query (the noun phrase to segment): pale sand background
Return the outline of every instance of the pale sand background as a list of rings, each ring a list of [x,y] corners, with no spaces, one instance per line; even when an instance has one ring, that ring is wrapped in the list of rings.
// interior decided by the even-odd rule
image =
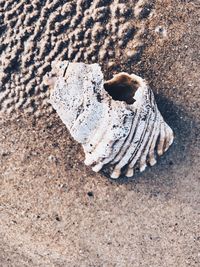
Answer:
[[[77,1],[50,1],[0,0],[0,66],[1,70],[0,105],[1,114],[0,129],[0,266],[40,266],[123,267],[127,266],[140,267],[170,267],[200,266],[200,152],[199,125],[200,79],[199,75],[200,61],[200,11],[199,1],[119,1],[115,0]],[[43,77],[50,68],[50,62],[56,58],[90,62],[99,62],[102,66],[106,78],[119,71],[135,72],[148,80],[156,95],[159,107],[170,126],[174,129],[176,136],[174,144],[167,154],[159,160],[157,165],[132,179],[121,179],[115,182],[100,174],[95,174],[83,164],[84,155],[79,145],[74,142],[57,116],[48,104],[48,90],[43,84]]]

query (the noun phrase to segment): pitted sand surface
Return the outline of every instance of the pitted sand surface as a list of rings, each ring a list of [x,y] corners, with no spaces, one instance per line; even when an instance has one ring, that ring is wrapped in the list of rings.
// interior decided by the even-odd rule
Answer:
[[[47,101],[48,94],[47,89],[43,82],[44,75],[51,69],[50,64],[55,59],[77,61],[84,61],[85,63],[98,62],[110,71],[118,65],[131,60],[136,60],[140,55],[144,47],[144,35],[146,31],[146,25],[153,6],[146,1],[130,1],[130,2],[114,0],[114,1],[106,0],[86,1],[82,0],[74,1],[62,0],[48,0],[42,1],[38,0],[30,1],[25,0],[9,1],[5,0],[0,2],[1,14],[1,33],[0,37],[1,59],[1,88],[0,101],[1,105],[0,110],[4,112],[14,114],[16,110],[20,109],[27,113],[34,113],[36,117],[52,110]]]
[[[200,43],[199,1],[92,1],[10,1],[0,1],[1,15],[0,45],[1,77],[0,162],[0,266],[33,266],[130,267],[170,267],[198,267],[200,263],[200,149],[199,126],[200,80],[198,72],[200,65],[199,43]],[[89,62],[98,61],[102,65],[106,78],[119,71],[135,72],[148,80],[156,95],[158,105],[164,117],[175,132],[175,142],[167,154],[160,158],[157,165],[131,179],[110,180],[101,174],[96,174],[83,164],[84,156],[80,146],[74,142],[57,116],[48,105],[48,90],[43,84],[43,76],[49,69],[51,60],[58,58]],[[100,31],[100,40],[93,38],[101,27],[108,29]],[[126,38],[126,29],[136,29]],[[119,24],[116,32],[111,32],[115,25]],[[91,32],[91,37],[86,37],[89,28]],[[123,46],[120,41],[126,40]]]

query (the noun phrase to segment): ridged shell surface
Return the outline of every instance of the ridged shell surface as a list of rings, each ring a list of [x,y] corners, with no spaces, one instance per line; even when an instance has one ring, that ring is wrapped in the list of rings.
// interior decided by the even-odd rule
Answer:
[[[144,171],[148,162],[152,167],[156,162],[156,152],[161,156],[169,147],[173,141],[173,132],[164,120],[157,107],[154,96],[152,91],[144,79],[134,74],[120,73],[116,75],[109,81],[105,82],[100,66],[96,64],[72,63],[66,61],[62,62],[54,62],[52,65],[52,76],[46,79],[46,83],[50,85],[51,91],[50,102],[75,140],[82,144],[85,154],[85,165],[91,165],[93,170],[97,172],[101,170],[104,166],[109,166],[110,174],[111,178],[117,178],[123,173],[128,177],[133,177],[135,166],[139,167],[140,171]],[[126,90],[126,86],[131,88],[128,84],[133,84],[137,85],[131,101],[123,101],[114,99],[105,88],[111,86],[115,89],[121,82],[122,90]],[[123,91],[119,93],[123,96]]]

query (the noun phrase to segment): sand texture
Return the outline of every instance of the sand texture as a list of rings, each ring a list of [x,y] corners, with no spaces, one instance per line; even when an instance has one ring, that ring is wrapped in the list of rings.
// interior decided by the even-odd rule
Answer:
[[[43,82],[43,77],[50,69],[50,64],[54,59],[78,61],[84,61],[85,63],[98,62],[109,68],[116,66],[115,59],[121,64],[138,57],[144,47],[143,36],[145,32],[146,17],[151,13],[152,4],[145,5],[146,1],[140,1],[138,8],[137,6],[138,2],[126,5],[126,1],[86,1],[82,0],[76,1],[62,1],[58,0],[50,1],[40,1],[40,0],[28,1],[24,0],[16,1],[1,1],[0,6],[2,11],[1,20],[2,23],[0,40],[1,46],[1,79],[3,92],[0,96],[1,110],[10,113],[14,113],[16,109],[23,109],[25,112],[37,115],[50,111],[51,109],[46,100],[48,95],[47,88]]]
[[[45,0],[0,0],[0,266],[5,267],[41,266],[108,267],[200,267],[200,101],[200,5],[199,0],[193,1],[169,0],[145,1],[97,0],[93,1]],[[106,79],[121,71],[137,74],[148,80],[154,92],[161,113],[175,133],[175,140],[173,145],[165,155],[159,159],[157,165],[130,179],[122,178],[114,182],[101,173],[97,174],[83,164],[84,156],[82,149],[72,138],[48,102],[49,96],[48,87],[44,85],[44,76],[50,69],[50,64],[55,58],[88,63],[97,62],[101,65]]]

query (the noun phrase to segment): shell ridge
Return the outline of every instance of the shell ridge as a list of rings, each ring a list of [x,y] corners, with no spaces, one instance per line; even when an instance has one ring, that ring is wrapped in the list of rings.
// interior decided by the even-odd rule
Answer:
[[[141,119],[138,121],[138,123],[136,129],[136,130],[130,143],[130,147],[127,150],[125,154],[117,164],[115,167],[117,169],[121,168],[127,164],[130,158],[130,157],[134,152],[137,147],[137,145],[140,140],[140,134],[142,130],[142,133],[145,127],[145,121]],[[144,104],[140,102],[140,118],[142,118],[142,114],[143,116],[145,115],[146,117],[147,111],[146,109],[142,109],[142,104]]]
[[[133,119],[133,123],[131,127],[131,130],[126,140],[127,142],[124,143],[124,147],[122,147],[121,151],[119,153],[114,159],[111,163],[116,163],[120,161],[120,158],[122,158],[126,152],[126,151],[130,145],[133,140],[136,128],[137,128],[139,122],[140,116],[141,104],[137,97],[135,97],[136,101],[131,106],[133,111],[133,107],[135,112]],[[143,90],[144,88],[139,87],[138,90]],[[139,105],[138,103],[139,101]]]
[[[152,113],[148,114],[148,109],[147,112],[147,123],[144,121],[140,122],[140,126],[137,128],[140,128],[141,127],[142,136],[140,133],[140,131],[137,132],[138,129],[136,131],[132,141],[128,150],[126,151],[128,151],[127,155],[124,156],[115,167],[113,172],[115,173],[116,171],[119,172],[124,166],[128,164],[129,165],[132,159],[132,158],[136,157],[137,154],[144,137],[146,133],[147,124],[151,115],[151,114]]]
[[[112,130],[113,126],[112,124],[108,124],[108,125],[107,129],[105,126],[105,133],[102,137],[102,138],[95,148],[94,153],[90,155],[92,159],[91,164],[95,162],[96,161],[100,161],[104,159],[102,158],[108,157],[113,151],[113,143],[117,140],[122,138],[123,134],[125,134],[126,133],[122,132],[118,126],[116,127]],[[120,119],[121,123],[130,113],[131,112],[126,113],[122,116],[118,116],[121,112],[121,110],[117,110],[115,109],[113,110],[112,110],[110,118],[111,121],[116,122],[116,124],[117,126]],[[107,143],[110,145],[108,146],[106,145],[105,140],[107,140]],[[128,131],[126,132],[129,132],[129,128]]]
[[[131,169],[132,168],[133,168],[135,164],[139,159],[141,156],[144,148],[153,129],[153,123],[156,116],[154,115],[157,115],[152,112],[151,111],[149,117],[148,119],[146,128],[143,133],[143,136],[141,138],[140,143],[137,148],[137,152],[136,150],[133,156],[132,154],[129,165]],[[151,106],[150,109],[151,110]]]
[[[147,165],[147,158],[151,144],[154,137],[155,133],[158,128],[159,123],[159,119],[157,118],[158,114],[157,113],[157,109],[155,109],[155,113],[153,126],[151,131],[149,139],[145,147],[143,148],[143,152],[141,154],[141,158],[139,159],[140,163],[140,171],[144,171]]]
[[[155,101],[154,96],[152,91],[150,89],[150,100],[152,107],[152,113],[154,113],[154,117],[152,121],[153,126],[149,135],[149,139],[146,145],[146,147],[145,145],[141,154],[140,163],[140,170],[143,171],[146,167],[146,162],[150,147],[156,131],[158,129],[160,120],[159,121],[158,114],[158,109],[154,107]]]
[[[145,135],[149,135],[149,131],[147,129],[153,124],[150,122],[154,122],[155,115],[153,111],[152,113],[152,101],[153,97],[152,92],[148,87],[148,94],[145,95],[146,101],[146,113],[145,111],[144,116],[146,116],[145,120],[146,122],[146,126],[143,130],[142,135],[141,133],[141,138],[137,145],[137,148],[135,150],[133,155],[131,156],[129,164],[131,164],[131,163],[136,156],[136,155],[140,149],[141,144],[144,143],[144,139],[146,139]],[[152,126],[150,130],[151,132],[152,128]],[[131,167],[133,167],[132,165]]]
[[[113,164],[119,162],[120,158],[122,158],[126,152],[126,151],[130,145],[134,136],[137,126],[139,122],[140,115],[139,110],[137,110],[134,118],[132,122],[133,122],[131,126],[131,130],[125,143],[124,142],[124,146],[121,149],[121,150],[118,154],[113,160],[113,161],[110,162]]]
[[[113,142],[112,146],[112,150],[111,148],[109,155],[99,159],[100,162],[101,160],[101,164],[104,165],[105,165],[111,162],[119,152],[124,143],[128,136],[131,130],[131,126],[129,128],[126,126],[124,126],[124,128],[127,127],[128,129],[128,133],[123,135],[125,135],[125,136]],[[130,125],[132,125],[132,122],[131,118],[127,117],[130,119],[127,120],[127,124],[131,123]]]
[[[106,158],[103,159],[102,164],[104,165],[112,163],[114,159],[118,156],[122,149],[125,143],[129,137],[131,130],[132,130],[133,122],[134,119],[131,120],[131,125],[129,131],[129,132],[126,137],[126,138],[123,139],[122,145],[119,149],[115,154],[113,153],[112,157]],[[134,113],[134,117],[135,119],[135,115]]]

